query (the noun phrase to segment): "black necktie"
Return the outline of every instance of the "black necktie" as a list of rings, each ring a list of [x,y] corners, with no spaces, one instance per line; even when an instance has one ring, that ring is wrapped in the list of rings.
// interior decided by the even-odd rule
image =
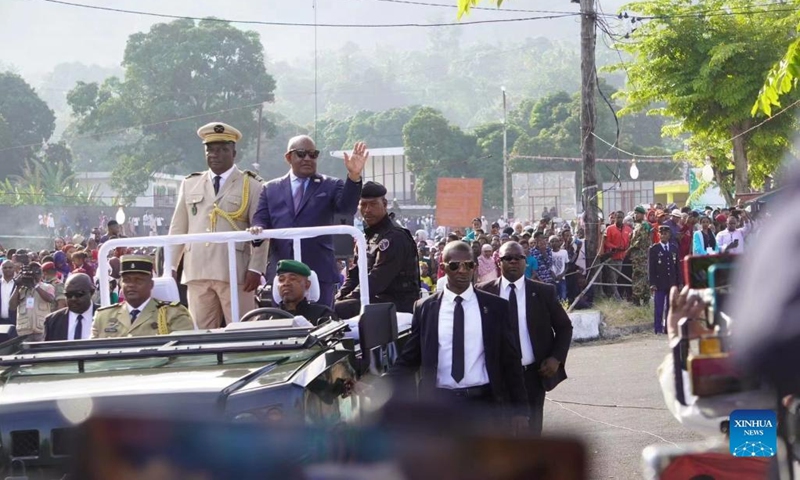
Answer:
[[[459,296],[455,296],[455,306],[453,320],[453,346],[451,375],[456,382],[460,382],[464,378],[465,366],[464,325],[465,318],[464,311],[462,304],[463,298]]]
[[[140,312],[138,309],[135,309],[130,311],[131,323],[132,326]]]
[[[214,184],[214,188],[215,194],[219,194],[220,184],[222,177],[218,175],[216,176],[215,176],[213,180]]]
[[[74,339],[77,340],[82,338],[82,326],[83,314],[78,314],[77,319],[74,331]]]
[[[519,316],[517,300],[516,291],[516,285],[512,283],[513,284],[509,284],[510,291],[508,299],[510,315],[512,319],[515,324],[519,322]]]

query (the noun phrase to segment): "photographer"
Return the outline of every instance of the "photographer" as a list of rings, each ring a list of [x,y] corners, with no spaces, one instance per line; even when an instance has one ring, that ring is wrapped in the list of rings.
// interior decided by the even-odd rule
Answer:
[[[21,336],[28,334],[31,341],[42,341],[44,337],[44,324],[45,318],[51,311],[51,304],[55,299],[55,288],[51,285],[42,282],[42,273],[41,266],[37,263],[31,263],[22,267],[19,275],[15,280],[17,288],[11,297],[10,308],[17,310],[17,334]]]

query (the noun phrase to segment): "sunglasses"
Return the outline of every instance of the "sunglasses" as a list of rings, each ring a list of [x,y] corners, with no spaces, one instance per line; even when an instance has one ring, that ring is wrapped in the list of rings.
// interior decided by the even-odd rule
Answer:
[[[454,272],[459,270],[463,265],[466,270],[471,270],[475,268],[475,261],[465,261],[459,262],[455,261],[447,262],[447,268]]]
[[[295,153],[299,159],[303,159],[307,157],[313,159],[317,159],[321,151],[317,150],[294,149],[289,151],[289,153]]]
[[[525,256],[521,255],[507,255],[499,258],[501,259],[499,260],[506,262],[520,261],[525,260]]]
[[[85,292],[80,291],[78,292],[66,292],[65,295],[67,299],[81,298],[82,297],[88,294]]]

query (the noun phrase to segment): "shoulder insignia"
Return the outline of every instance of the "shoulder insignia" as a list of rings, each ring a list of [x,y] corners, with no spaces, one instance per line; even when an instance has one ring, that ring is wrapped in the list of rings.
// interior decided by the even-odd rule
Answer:
[[[390,245],[390,243],[389,239],[385,238],[383,239],[382,239],[378,245],[378,247],[380,251],[384,251],[388,249]]]
[[[193,177],[202,175],[205,172],[195,172],[190,174],[185,177],[186,179],[191,178]]]
[[[265,182],[265,180],[256,173],[250,170],[245,170],[244,173],[254,179],[260,182]]]
[[[182,305],[180,303],[176,301],[172,302],[164,301],[156,299],[155,300],[158,308],[170,306],[174,307]]]
[[[109,310],[114,308],[118,308],[122,306],[122,303],[117,303],[119,304],[115,304],[102,307],[98,308],[97,311]]]

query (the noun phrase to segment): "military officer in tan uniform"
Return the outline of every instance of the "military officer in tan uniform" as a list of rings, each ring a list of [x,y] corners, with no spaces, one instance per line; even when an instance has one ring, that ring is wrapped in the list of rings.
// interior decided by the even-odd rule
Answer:
[[[253,172],[241,170],[234,165],[236,154],[235,145],[243,136],[238,130],[224,123],[212,122],[200,128],[197,133],[203,141],[209,170],[188,175],[182,183],[169,231],[169,235],[193,233],[243,231],[250,227],[257,208],[263,180]],[[222,319],[231,324],[231,298],[227,246],[223,243],[196,243],[172,247],[172,270],[176,271],[182,255],[184,260],[182,283],[186,284],[188,307],[200,329],[217,328],[222,325]],[[249,242],[236,244],[239,316],[255,308],[254,290],[258,287],[267,263],[268,247],[266,242],[257,246]]]
[[[94,315],[91,338],[164,335],[175,331],[196,329],[187,308],[177,302],[164,302],[151,297],[153,285],[153,261],[151,257],[140,255],[126,255],[121,258],[121,285],[125,302],[98,309]]]

